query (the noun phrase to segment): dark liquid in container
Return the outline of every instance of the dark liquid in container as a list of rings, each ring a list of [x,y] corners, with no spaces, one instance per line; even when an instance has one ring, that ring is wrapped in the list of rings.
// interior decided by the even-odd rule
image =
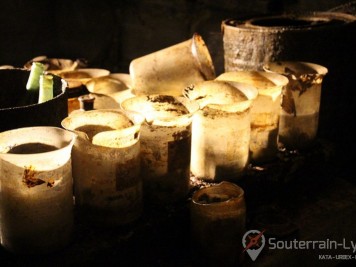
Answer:
[[[32,154],[48,152],[53,151],[58,149],[57,147],[50,145],[49,145],[42,143],[35,142],[33,143],[27,143],[15,146],[10,149],[7,153],[14,154]]]

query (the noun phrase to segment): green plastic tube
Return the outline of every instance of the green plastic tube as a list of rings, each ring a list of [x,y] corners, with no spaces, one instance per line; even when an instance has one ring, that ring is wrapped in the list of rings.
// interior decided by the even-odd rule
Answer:
[[[38,90],[39,88],[39,84],[40,74],[41,76],[44,72],[44,66],[42,63],[38,62],[33,62],[31,66],[31,69],[29,77],[26,85],[26,89],[29,90]]]
[[[46,101],[51,100],[53,97],[53,77],[52,75],[42,74],[44,75],[40,75],[39,90],[39,96],[38,103],[42,103]]]

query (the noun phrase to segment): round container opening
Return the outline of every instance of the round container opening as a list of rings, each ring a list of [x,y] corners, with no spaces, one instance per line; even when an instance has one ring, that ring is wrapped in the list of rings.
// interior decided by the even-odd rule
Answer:
[[[355,21],[355,16],[350,15],[341,13],[333,12],[318,12],[310,14],[302,14],[298,15],[294,14],[277,16],[269,16],[252,18],[245,23],[251,26],[268,27],[296,28],[305,28],[327,26],[333,26],[342,25],[346,23]]]
[[[252,19],[250,22],[252,25],[266,27],[305,27],[322,25],[333,22],[328,19],[318,18],[312,19],[314,18],[306,19],[299,18],[285,17],[273,17],[269,18],[262,18]]]
[[[305,28],[327,26],[337,26],[352,22],[356,22],[356,17],[350,14],[335,12],[315,12],[310,14],[295,14],[283,15],[269,16],[253,17],[246,20],[233,19],[229,19],[224,22],[226,25],[236,27],[243,25],[249,27],[258,27],[281,28]]]

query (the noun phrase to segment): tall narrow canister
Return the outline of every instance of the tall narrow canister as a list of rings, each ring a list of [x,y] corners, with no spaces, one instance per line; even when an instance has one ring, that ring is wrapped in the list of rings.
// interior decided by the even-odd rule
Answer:
[[[257,96],[258,92],[256,88],[250,85],[235,82],[217,81],[205,81],[186,88],[184,94],[186,97],[199,103],[200,109],[193,117],[191,159],[191,173],[198,178],[206,180],[233,180],[242,176],[246,169],[249,163],[249,150],[251,127],[251,105]]]
[[[265,65],[266,70],[285,75],[289,80],[288,85],[283,92],[282,108],[280,116],[280,122],[278,138],[280,145],[290,150],[297,149],[306,149],[311,147],[317,137],[319,121],[319,113],[321,102],[321,90],[324,77],[329,70],[323,66],[314,63],[294,61],[282,61],[280,62],[271,62]]]
[[[139,137],[142,118],[139,114],[117,110],[91,110],[75,113],[66,118],[62,122],[63,127],[78,134],[72,153],[75,203],[79,213],[83,218],[95,224],[109,226],[122,225],[135,221],[142,213],[142,182],[140,176],[140,146]]]
[[[276,158],[278,150],[277,139],[278,139],[279,117],[281,110],[281,102],[282,90],[288,85],[288,79],[283,75],[276,73],[270,73],[262,71],[233,71],[231,72],[226,72],[217,77],[216,80],[222,80],[233,81],[250,84],[258,89],[258,95],[252,106],[251,113],[251,138],[250,143],[251,161],[255,163],[261,163],[270,161]]]
[[[1,245],[8,250],[17,254],[40,254],[53,252],[66,246],[71,240],[73,228],[73,199],[71,161],[71,150],[77,135],[63,129],[55,127],[43,126],[20,128],[0,133],[0,235]]]
[[[144,194],[146,199],[152,203],[170,204],[185,200],[189,193],[190,177],[191,130],[192,116],[198,110],[199,106],[195,103],[183,97],[177,97],[166,95],[149,95],[145,96],[137,96],[126,100],[121,103],[122,108],[126,110],[133,110],[141,113],[145,116],[146,121],[142,126],[141,142],[142,146],[142,173],[144,181]]]

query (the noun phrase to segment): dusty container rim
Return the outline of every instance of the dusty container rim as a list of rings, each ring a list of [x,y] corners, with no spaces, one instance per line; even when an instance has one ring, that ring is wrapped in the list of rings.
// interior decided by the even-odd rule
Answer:
[[[254,75],[258,75],[262,76],[270,81],[274,84],[274,86],[270,86],[266,87],[266,86],[261,87],[254,85],[257,90],[259,95],[269,95],[274,93],[275,92],[279,91],[288,84],[289,81],[288,78],[283,75],[276,72],[259,71],[251,70],[242,70],[240,71],[231,71],[223,73],[216,78],[216,80],[229,80],[226,78],[224,78],[224,74],[227,75],[232,75],[236,73],[237,78],[236,79],[240,78],[239,74],[243,75],[248,75],[252,76]],[[243,80],[241,83],[245,83]],[[247,82],[246,82],[246,84],[251,84]],[[245,77],[242,76],[241,78],[245,78]],[[246,76],[246,78],[250,77]]]
[[[70,70],[65,70],[58,72],[58,74],[57,75],[61,77],[63,79],[67,80],[68,82],[73,81],[78,81],[84,84],[85,84],[91,80],[92,79],[106,76],[110,75],[110,70],[102,68],[76,68],[78,69]],[[79,72],[85,73],[91,77],[80,78],[72,77],[65,77],[65,75],[76,73],[81,73]]]
[[[184,125],[187,124],[187,120],[191,121],[190,120],[193,115],[199,110],[199,106],[196,102],[184,97],[168,95],[158,94],[152,94],[148,95],[144,95],[134,96],[126,99],[121,102],[120,105],[122,109],[128,111],[132,111],[140,113],[140,111],[136,110],[129,105],[135,100],[142,100],[142,103],[150,103],[147,101],[149,97],[167,97],[176,99],[180,103],[187,109],[188,113],[180,115],[173,115],[170,117],[162,117],[158,116],[152,120],[148,119],[145,113],[141,113],[144,118],[145,122],[151,125],[167,127],[172,126],[179,126],[180,124]]]
[[[67,130],[72,131],[74,130],[68,129],[66,128],[68,121],[69,121],[73,118],[80,117],[84,114],[85,116],[89,116],[92,114],[97,114],[98,117],[98,115],[107,113],[118,114],[122,115],[132,122],[134,124],[132,125],[140,124],[143,119],[143,116],[137,112],[133,111],[129,111],[118,109],[100,109],[96,110],[90,110],[72,114],[69,116],[62,120],[62,126]],[[119,130],[129,128],[133,126],[128,126],[130,127],[125,127],[116,129],[114,130]],[[97,124],[94,125],[103,125],[99,123]],[[133,116],[128,116],[128,115],[132,115]]]
[[[285,67],[289,67],[293,70],[294,67],[298,67],[303,68],[303,66],[305,66],[302,72],[300,73],[296,73],[296,75],[315,75],[324,76],[328,73],[328,69],[324,66],[314,63],[302,61],[278,61],[274,62],[270,62],[264,65],[263,68],[266,72],[278,73],[284,75],[291,75],[289,74],[291,73],[285,72]],[[311,71],[306,71],[305,67],[309,68],[310,70]]]
[[[191,45],[192,53],[195,58],[201,72],[205,80],[210,80],[215,78],[215,70],[211,56],[207,46],[206,45],[200,34],[194,33],[192,39],[192,47]]]
[[[107,76],[110,75],[110,71],[104,68],[76,68],[78,69],[70,70],[63,70],[60,74],[72,73],[79,72],[84,72],[91,76],[91,78]],[[74,79],[76,79],[75,77]]]
[[[250,96],[248,96],[246,94],[247,100],[240,101],[235,103],[225,104],[219,104],[211,103],[201,108],[202,110],[206,109],[215,111],[219,112],[234,113],[241,113],[245,112],[250,109],[253,102],[257,97],[258,95],[258,91],[255,87],[251,86],[248,87],[255,88],[256,92]],[[249,85],[245,84],[243,85],[247,86]],[[238,82],[234,82],[232,83],[236,83]]]
[[[216,206],[232,202],[235,200],[242,199],[244,198],[244,190],[239,186],[233,183],[225,181],[222,182],[196,190],[192,197],[192,202],[194,205],[201,206]],[[202,196],[200,195],[207,194],[208,194],[216,190],[220,191],[217,193],[223,193],[228,194],[229,199],[222,201],[207,203],[202,203],[197,199]]]
[[[253,100],[257,98],[258,94],[258,90],[254,86],[244,83],[237,82],[233,81],[218,80],[214,79],[216,80],[204,81],[206,83],[214,83],[218,84],[219,83],[226,84],[239,91],[245,95],[246,100],[242,100],[237,102],[224,104],[222,103],[206,102],[208,103],[201,104],[200,99],[199,99],[201,95],[196,97],[192,100],[189,96],[189,91],[183,90],[183,95],[187,98],[193,101],[197,101],[200,107],[200,110],[209,109],[215,112],[238,113],[244,112],[249,109],[251,105]]]
[[[85,86],[90,93],[92,93],[106,95],[114,97],[117,94],[119,94],[129,90],[131,90],[132,85],[131,84],[131,79],[128,73],[111,73],[109,74],[110,75],[93,78],[86,82]]]
[[[0,154],[2,155],[6,155],[6,157],[25,156],[29,156],[34,157],[51,154],[65,150],[73,145],[77,136],[76,134],[72,132],[62,128],[51,126],[34,126],[32,127],[24,127],[5,131],[0,133]],[[16,139],[13,138],[13,134],[17,132],[19,133],[28,131],[29,130],[38,131],[40,132],[44,130],[49,130],[57,132],[66,136],[66,141],[60,143],[60,147],[56,147],[56,149],[47,152],[35,153],[7,153],[10,149],[16,146],[27,143],[41,142],[42,138],[37,141],[31,139],[27,140],[24,138],[27,141],[19,143],[16,143]],[[7,140],[14,140],[15,144],[11,146],[1,146],[1,142]],[[52,145],[54,144],[49,144],[45,143],[48,145]]]
[[[40,106],[47,105],[47,102],[50,101],[58,99],[62,97],[66,94],[66,90],[68,86],[68,82],[59,76],[55,74],[49,73],[45,73],[54,77],[55,77],[61,81],[61,91],[59,94],[52,96],[54,97],[50,100],[40,103],[29,104],[29,105],[18,106],[3,108],[0,107],[0,111],[11,110],[19,110],[24,109],[28,107],[36,106],[36,107]],[[26,71],[30,72],[31,71],[23,68],[14,68],[9,70],[22,71]]]
[[[89,144],[96,147],[100,147],[110,149],[121,149],[135,144],[139,142],[139,134],[141,125],[144,121],[144,117],[140,113],[133,111],[128,111],[117,109],[101,109],[97,110],[91,110],[85,111],[78,113],[73,114],[63,119],[61,123],[62,127],[67,130],[76,134],[80,139]],[[134,135],[134,138],[130,141],[125,143],[125,145],[109,146],[98,144],[93,140],[91,141],[88,136],[84,131],[80,131],[76,130],[76,128],[87,125],[88,123],[79,124],[75,126],[70,124],[71,120],[75,119],[84,115],[90,117],[90,115],[95,114],[99,115],[106,113],[119,114],[127,118],[132,124],[131,126],[119,128],[118,129],[102,131],[93,136],[94,139],[97,135],[103,138],[111,138],[127,136]],[[103,126],[109,126],[106,124],[98,122],[90,125]]]
[[[231,18],[222,21],[222,27],[239,28],[239,30],[254,31],[258,30],[262,32],[265,31],[286,31],[284,30],[293,31],[303,31],[307,30],[316,29],[320,27],[329,26],[335,26],[344,25],[345,23],[354,22],[356,21],[356,16],[350,14],[338,12],[310,12],[312,13],[296,14],[275,15],[271,16],[259,16],[243,21],[236,19]],[[277,21],[294,22],[295,24],[285,25],[272,25],[268,26],[266,22],[279,22]],[[299,21],[300,24],[295,23]],[[279,23],[272,23],[275,24],[281,24]]]
[[[132,88],[132,80],[129,73],[113,72],[115,73],[110,73],[108,76],[111,78],[118,80],[122,82],[126,85],[128,89]]]

